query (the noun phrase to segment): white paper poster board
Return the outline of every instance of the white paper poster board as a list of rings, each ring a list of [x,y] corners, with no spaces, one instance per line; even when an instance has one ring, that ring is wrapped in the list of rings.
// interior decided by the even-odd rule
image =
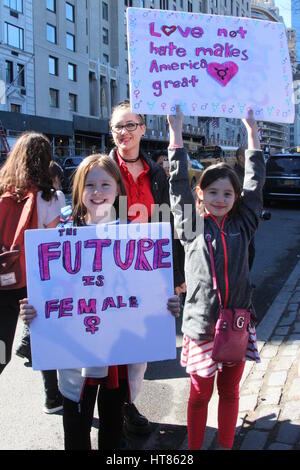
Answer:
[[[284,24],[246,18],[134,8],[127,8],[127,20],[130,73],[130,99],[133,111],[138,113],[162,115],[175,113],[175,104],[180,104],[184,114],[191,116],[210,116],[238,118],[246,117],[249,106],[253,109],[257,120],[290,123],[294,122],[294,105],[292,73]]]
[[[64,229],[30,230],[25,233],[27,281],[29,303],[35,306],[38,315],[31,324],[31,342],[33,365],[34,370],[45,370],[127,364],[176,358],[176,343],[175,320],[166,307],[167,299],[174,294],[173,280],[171,234],[170,224],[162,223],[150,224],[106,225]]]

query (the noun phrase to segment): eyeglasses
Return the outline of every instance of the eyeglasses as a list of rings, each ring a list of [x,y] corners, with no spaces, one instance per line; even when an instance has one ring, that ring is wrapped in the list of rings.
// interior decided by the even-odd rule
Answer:
[[[137,128],[139,126],[143,126],[144,124],[145,123],[129,122],[124,125],[118,125],[111,126],[111,128],[112,132],[117,133],[121,133],[123,129],[127,129],[125,130],[129,132],[134,132]]]

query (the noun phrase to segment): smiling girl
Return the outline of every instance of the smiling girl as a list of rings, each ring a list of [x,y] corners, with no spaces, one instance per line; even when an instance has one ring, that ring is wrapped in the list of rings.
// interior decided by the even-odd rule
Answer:
[[[170,132],[169,158],[170,162],[170,192],[171,208],[174,214],[175,227],[185,250],[185,271],[187,286],[187,294],[184,308],[182,330],[184,334],[181,363],[190,375],[191,385],[188,407],[188,445],[191,450],[199,450],[202,446],[206,425],[208,405],[213,392],[215,375],[217,372],[217,386],[219,395],[218,418],[218,441],[221,449],[232,449],[239,404],[239,385],[243,372],[246,358],[259,361],[257,350],[254,323],[250,328],[250,338],[246,355],[243,361],[238,363],[216,363],[212,358],[215,328],[220,308],[251,310],[254,316],[251,298],[251,288],[249,280],[248,245],[257,228],[262,204],[262,190],[264,182],[265,168],[255,121],[252,113],[243,121],[248,133],[248,149],[246,153],[245,179],[242,193],[237,174],[227,165],[222,163],[208,167],[203,173],[196,189],[197,197],[196,206],[189,185],[187,158],[182,139],[183,116],[178,106],[176,116],[169,116]],[[204,223],[200,224],[201,230],[197,233],[195,229],[200,220]],[[214,259],[214,267],[211,261],[211,254]]]

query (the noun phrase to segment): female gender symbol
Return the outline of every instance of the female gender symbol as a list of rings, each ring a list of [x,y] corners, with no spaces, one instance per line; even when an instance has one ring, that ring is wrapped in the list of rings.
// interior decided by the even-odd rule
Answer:
[[[92,333],[90,334],[95,334],[95,332],[99,330],[98,326],[100,323],[100,318],[96,316],[92,316],[90,317],[86,317],[84,320],[84,324],[86,327],[86,331]]]
[[[135,90],[134,93],[134,94],[136,98],[137,100],[140,94],[140,91],[139,90]]]

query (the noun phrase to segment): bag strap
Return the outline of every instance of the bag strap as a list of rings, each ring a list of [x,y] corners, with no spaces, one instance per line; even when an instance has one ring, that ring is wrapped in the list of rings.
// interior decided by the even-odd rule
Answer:
[[[211,266],[212,271],[213,283],[213,289],[218,291],[217,292],[220,306],[220,308],[223,308],[222,302],[221,295],[217,282],[215,267],[213,252],[211,239],[211,235],[210,234],[206,234],[205,236],[206,242],[207,240],[209,250]]]
[[[23,207],[22,211],[15,233],[13,241],[12,246],[17,245],[19,245],[21,240],[23,240],[25,230],[27,229],[30,221],[32,217],[33,213],[36,208],[35,206],[36,204],[36,196],[37,192],[28,192],[27,196],[26,197],[26,201]]]

